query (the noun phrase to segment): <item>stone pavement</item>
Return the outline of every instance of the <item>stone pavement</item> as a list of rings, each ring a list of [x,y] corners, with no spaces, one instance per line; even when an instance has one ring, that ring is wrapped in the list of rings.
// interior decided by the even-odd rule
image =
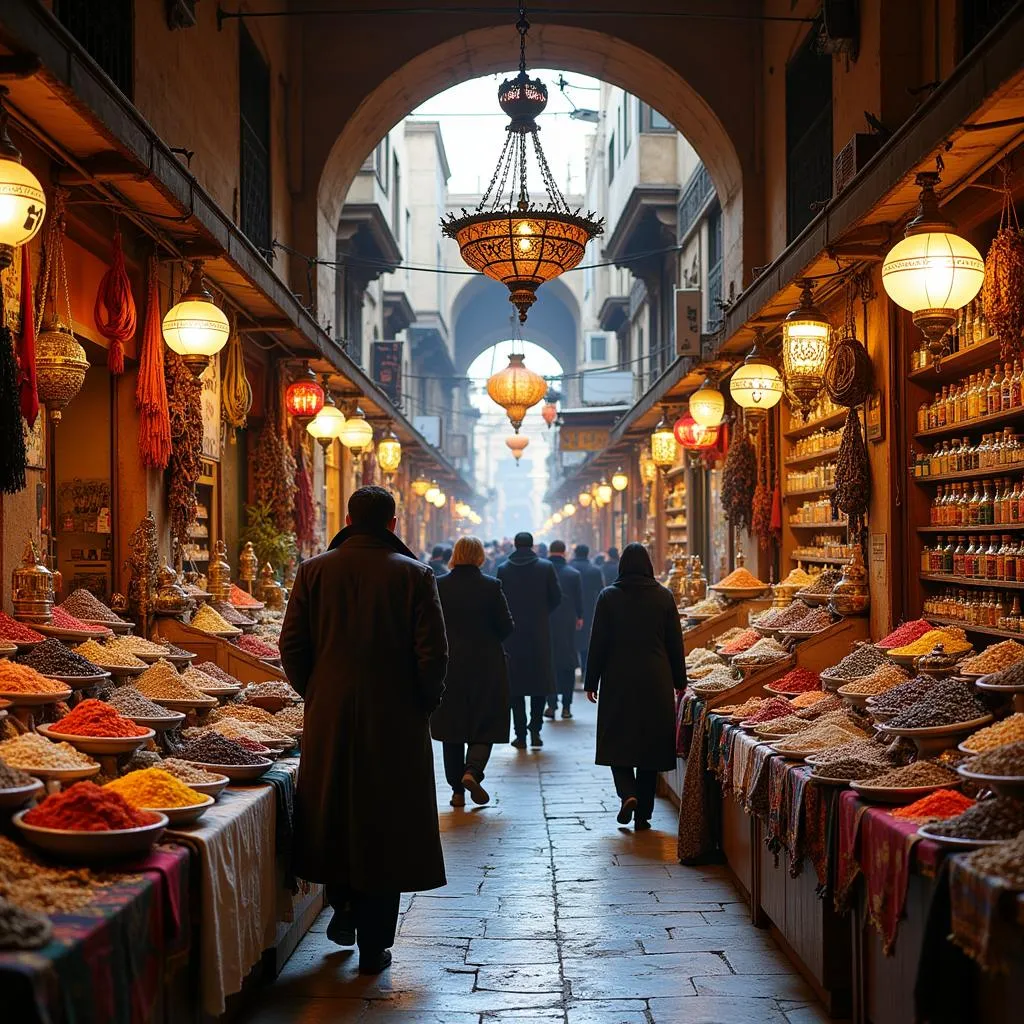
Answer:
[[[766,932],[751,926],[747,907],[720,867],[683,867],[674,859],[676,812],[670,801],[659,799],[651,832],[636,834],[614,822],[618,805],[608,769],[593,765],[595,709],[578,693],[572,721],[546,724],[544,749],[519,752],[508,746],[495,748],[485,783],[493,802],[482,808],[451,809],[437,749],[438,798],[449,885],[443,890],[404,896],[393,966],[377,978],[358,975],[355,952],[332,945],[324,934],[330,911],[324,913],[292,956],[275,984],[255,998],[247,1024],[323,1024],[354,1021],[379,1024],[478,1024],[501,1021],[612,1024],[820,1024],[828,1019],[810,990]],[[402,813],[401,806],[381,805],[381,813]]]

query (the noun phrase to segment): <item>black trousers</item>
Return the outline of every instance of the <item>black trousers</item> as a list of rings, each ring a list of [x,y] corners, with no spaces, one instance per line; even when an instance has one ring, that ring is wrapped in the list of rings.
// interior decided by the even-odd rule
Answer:
[[[342,885],[328,884],[326,888],[327,900],[335,911],[349,913],[356,931],[357,944],[361,953],[373,954],[388,949],[394,944],[399,912],[400,892],[359,892]]]
[[[658,772],[654,770],[615,766],[611,770],[617,794],[621,800],[634,796],[638,800],[635,817],[649,821],[653,813]]]
[[[571,707],[575,686],[575,669],[555,669],[556,691],[548,696],[547,701],[549,707],[556,708],[558,702],[556,697],[561,696],[563,710]]]
[[[527,725],[526,702],[527,698],[523,696],[512,696],[511,702],[514,730],[516,737],[525,737],[528,726],[530,733],[540,733],[543,722],[543,712],[546,699],[545,695],[531,695],[529,699],[530,703],[530,712],[529,721]]]
[[[462,778],[467,771],[471,772],[478,782],[483,782],[484,772],[492,750],[492,743],[471,743],[467,745],[460,742],[444,741],[442,747],[445,776],[454,793],[464,793]]]

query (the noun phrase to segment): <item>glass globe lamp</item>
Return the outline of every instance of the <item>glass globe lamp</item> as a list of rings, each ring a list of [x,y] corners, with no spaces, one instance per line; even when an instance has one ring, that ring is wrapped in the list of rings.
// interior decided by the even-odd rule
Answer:
[[[612,501],[613,489],[606,478],[602,478],[598,485],[598,497],[603,507]]]
[[[393,476],[397,471],[402,461],[402,446],[400,441],[389,426],[385,428],[385,432],[377,444],[376,455],[378,465],[383,473],[388,476]]]
[[[561,511],[564,518],[572,517],[576,512],[576,506],[570,502],[564,505]]]
[[[425,499],[429,504],[434,504],[441,491],[435,480],[431,482],[424,494]]]
[[[725,401],[724,397],[718,388],[712,385],[710,379],[706,379],[700,389],[690,395],[689,402],[690,414],[696,423],[705,427],[718,427],[722,422],[725,410]]]
[[[620,492],[627,490],[629,480],[627,475],[620,466],[611,477],[611,485],[615,491]]]
[[[204,372],[210,361],[225,345],[229,336],[229,324],[226,316],[216,304],[204,284],[201,261],[194,260],[188,288],[180,300],[168,311],[163,320],[162,329],[165,342],[170,349],[179,355],[192,374],[198,378]]]
[[[373,443],[373,429],[365,417],[365,413],[357,406],[346,419],[338,439],[356,455],[360,454]]]
[[[337,407],[329,390],[325,389],[324,404],[311,421],[307,424],[306,429],[311,436],[316,439],[326,453],[333,441],[339,437],[345,421],[344,414]]]
[[[412,490],[415,495],[422,498],[426,495],[431,486],[431,481],[421,475],[417,475],[410,485]]]
[[[325,399],[325,389],[317,380],[315,375],[307,365],[302,374],[289,384],[285,392],[285,408],[292,417],[301,423],[308,423],[323,407]]]
[[[29,242],[41,229],[46,211],[46,195],[37,177],[22,163],[22,155],[12,142],[7,131],[7,116],[2,104],[8,90],[6,86],[0,86],[0,272],[12,264],[15,248]]]
[[[582,491],[578,496],[578,503],[582,508],[587,508],[591,505],[593,498],[589,491]]]
[[[807,278],[800,282],[802,291],[799,305],[787,315],[782,326],[782,345],[785,385],[798,402],[802,417],[806,422],[812,404],[823,388],[825,368],[829,357],[832,328],[830,320],[813,305],[812,288],[814,283]]]
[[[662,419],[656,427],[650,438],[650,454],[652,462],[658,469],[665,471],[674,465],[677,457],[677,443],[672,429],[669,425],[663,411]]]

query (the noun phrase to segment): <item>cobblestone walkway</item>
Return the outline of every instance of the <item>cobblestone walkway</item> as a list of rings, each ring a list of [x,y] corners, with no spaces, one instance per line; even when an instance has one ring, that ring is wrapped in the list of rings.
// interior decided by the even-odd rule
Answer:
[[[392,967],[377,979],[358,976],[355,953],[332,945],[324,934],[330,911],[319,919],[247,1021],[253,1024],[322,1024],[355,1021],[377,1024],[477,1024],[495,1021],[560,1021],[571,1024],[813,1024],[827,1020],[810,991],[767,933],[749,924],[748,909],[719,867],[682,868],[675,860],[675,810],[667,800],[659,800],[651,831],[637,835],[614,822],[618,806],[608,770],[593,765],[595,709],[577,694],[575,721],[547,724],[543,750],[519,752],[507,746],[495,749],[486,781],[493,803],[480,809],[451,810],[438,756],[439,802],[449,885],[443,890],[403,897],[401,924]],[[381,813],[402,814],[401,806],[382,803]]]

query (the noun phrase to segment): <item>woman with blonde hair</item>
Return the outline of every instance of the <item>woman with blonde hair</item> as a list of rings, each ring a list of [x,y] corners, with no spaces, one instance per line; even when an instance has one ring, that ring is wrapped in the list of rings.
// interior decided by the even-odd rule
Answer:
[[[505,655],[501,642],[512,633],[514,626],[500,581],[480,572],[485,558],[483,543],[475,537],[461,537],[455,544],[448,574],[436,580],[444,616],[449,648],[448,670],[442,702],[430,719],[432,738],[442,742],[445,776],[452,789],[451,806],[464,807],[467,789],[476,804],[488,803],[489,795],[481,784],[493,744],[509,742],[509,699]]]

